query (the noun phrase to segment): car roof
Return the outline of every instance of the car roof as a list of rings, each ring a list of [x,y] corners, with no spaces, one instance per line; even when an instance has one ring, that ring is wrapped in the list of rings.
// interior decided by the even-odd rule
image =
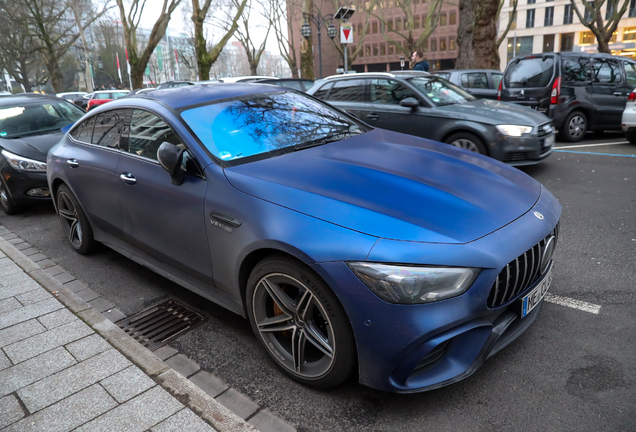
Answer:
[[[340,79],[347,78],[379,77],[404,78],[420,76],[427,76],[431,74],[421,71],[392,71],[390,72],[368,72],[352,74],[341,74],[329,76],[324,78],[324,80]]]
[[[30,102],[36,100],[49,100],[60,101],[60,98],[54,95],[30,94],[31,93],[23,94],[25,93],[12,96],[4,97],[0,99],[0,107],[4,106],[13,105],[17,104]]]
[[[228,77],[218,79],[222,82],[227,83],[234,83],[238,82],[242,80],[263,79],[271,79],[275,80],[279,79],[277,77],[269,76],[261,76],[256,75],[252,76],[248,76]]]
[[[109,93],[118,92],[129,92],[129,90],[125,89],[115,89],[113,90],[101,90],[92,92],[91,94]]]
[[[265,84],[249,83],[229,83],[224,85],[212,84],[204,84],[166,89],[158,89],[151,92],[145,92],[125,98],[130,101],[139,98],[152,100],[156,100],[175,109],[200,104],[208,103],[227,98],[234,98],[252,94],[276,92],[284,91],[279,87]]]
[[[448,73],[461,73],[480,72],[489,72],[502,73],[501,71],[492,69],[451,69],[449,70],[442,70],[431,72],[431,74]]]

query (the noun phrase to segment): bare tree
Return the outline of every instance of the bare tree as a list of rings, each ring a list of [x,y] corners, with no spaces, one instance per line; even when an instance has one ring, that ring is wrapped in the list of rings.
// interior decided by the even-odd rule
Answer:
[[[253,0],[250,0],[249,7],[246,7],[240,19],[240,24],[236,32],[236,37],[241,43],[246,53],[250,68],[250,72],[253,76],[257,74],[257,68],[262,55],[265,50],[266,42],[272,27],[271,21],[267,21],[267,30],[264,39],[258,48],[255,46],[253,37],[250,33],[250,28],[249,21],[253,11],[254,11]]]
[[[155,23],[148,37],[147,43],[145,47],[138,50],[137,32],[142,14],[146,4],[146,0],[132,0],[127,12],[124,4],[124,0],[116,0],[120,12],[131,71],[132,88],[141,88],[143,85],[143,75],[151,55],[158,44],[165,34],[169,22],[172,14],[182,0],[163,0],[160,14]]]
[[[0,44],[0,71],[5,70],[20,84],[21,84],[26,92],[31,92],[31,86],[30,79],[39,68],[38,50],[32,42],[31,35],[27,28],[27,24],[20,21],[24,16],[13,9],[20,6],[8,1],[4,0],[0,2],[0,14],[13,18],[6,20],[0,28],[0,38],[2,41]]]
[[[235,12],[232,17],[229,13],[227,20],[223,18],[214,20],[215,24],[225,30],[225,34],[220,38],[222,39],[209,50],[203,28],[204,23],[208,17],[208,13],[212,4],[212,0],[206,0],[202,7],[199,0],[192,0],[192,21],[194,25],[194,38],[199,76],[201,80],[208,80],[211,66],[217,59],[227,43],[237,30],[239,20],[244,12],[247,0],[231,0],[229,5],[221,5],[226,9],[230,6],[235,6]],[[231,20],[231,23],[227,29],[226,24]]]
[[[597,39],[598,47],[598,51],[604,53],[611,53],[609,46],[610,41],[630,3],[630,0],[623,0],[622,6],[619,8],[620,0],[607,0],[607,8],[604,22],[601,10],[602,6],[606,3],[606,0],[597,0],[591,1],[581,0],[584,13],[582,14],[579,8],[574,0],[570,0],[573,7],[581,23],[586,27],[590,29]]]

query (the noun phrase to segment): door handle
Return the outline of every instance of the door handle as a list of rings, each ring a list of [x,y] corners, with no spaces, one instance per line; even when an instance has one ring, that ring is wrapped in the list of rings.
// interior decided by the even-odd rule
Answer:
[[[621,92],[614,92],[613,95],[620,96],[624,94]]]
[[[379,115],[375,113],[371,113],[367,115],[367,119],[372,120],[377,120],[379,119]]]
[[[120,176],[120,178],[124,183],[132,185],[136,184],[137,181],[135,177],[130,173],[122,173]]]
[[[67,165],[72,168],[77,168],[79,165],[78,161],[75,159],[71,159],[67,160]]]

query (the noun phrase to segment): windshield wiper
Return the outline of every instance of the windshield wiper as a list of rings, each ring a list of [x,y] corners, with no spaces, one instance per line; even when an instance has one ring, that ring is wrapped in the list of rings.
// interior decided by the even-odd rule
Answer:
[[[341,140],[346,137],[343,135],[348,135],[348,131],[347,133],[343,133],[330,135],[313,140],[312,140],[293,146],[293,150],[295,151],[317,146]]]

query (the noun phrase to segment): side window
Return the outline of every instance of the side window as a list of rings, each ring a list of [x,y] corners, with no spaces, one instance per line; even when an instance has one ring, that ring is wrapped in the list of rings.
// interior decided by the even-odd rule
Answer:
[[[125,117],[128,110],[123,110],[113,110],[100,114],[96,117],[94,130],[91,142],[97,145],[116,149],[120,149],[120,142],[121,134],[125,124]]]
[[[449,73],[436,73],[436,75],[447,80],[449,80],[451,76],[451,74]]]
[[[324,99],[327,93],[332,86],[334,84],[331,82],[332,83],[327,83],[324,85],[313,94],[313,96],[320,99]]]
[[[385,79],[374,79],[370,80],[370,102],[376,104],[383,104],[398,105],[404,98],[411,97],[417,98],[415,93],[397,81]]]
[[[329,94],[328,100],[331,101],[354,102],[364,102],[364,80],[360,79],[349,79],[335,82]]]
[[[636,87],[636,63],[631,62],[627,61],[624,61],[624,65],[626,76],[626,80],[629,85],[633,87]]]
[[[562,63],[563,70],[562,75],[564,82],[590,82],[592,77],[588,58],[580,57],[573,57],[569,58],[563,58]]]
[[[95,121],[95,117],[92,117],[87,120],[83,122],[74,129],[70,134],[76,141],[87,143],[91,143]]]
[[[592,64],[594,72],[594,82],[602,84],[619,84],[621,81],[621,71],[618,62],[613,60],[605,59],[594,59]]]
[[[502,79],[503,75],[504,74],[498,73],[491,73],[491,77],[493,82],[494,89],[498,89]]]
[[[477,73],[467,73],[461,74],[461,86],[465,88],[478,89],[488,89],[487,74],[482,72]]]
[[[147,111],[134,109],[133,112],[128,143],[128,151],[133,154],[157,161],[157,151],[160,145],[164,142],[168,142],[183,148],[185,147],[180,139],[169,126],[158,116]]]

